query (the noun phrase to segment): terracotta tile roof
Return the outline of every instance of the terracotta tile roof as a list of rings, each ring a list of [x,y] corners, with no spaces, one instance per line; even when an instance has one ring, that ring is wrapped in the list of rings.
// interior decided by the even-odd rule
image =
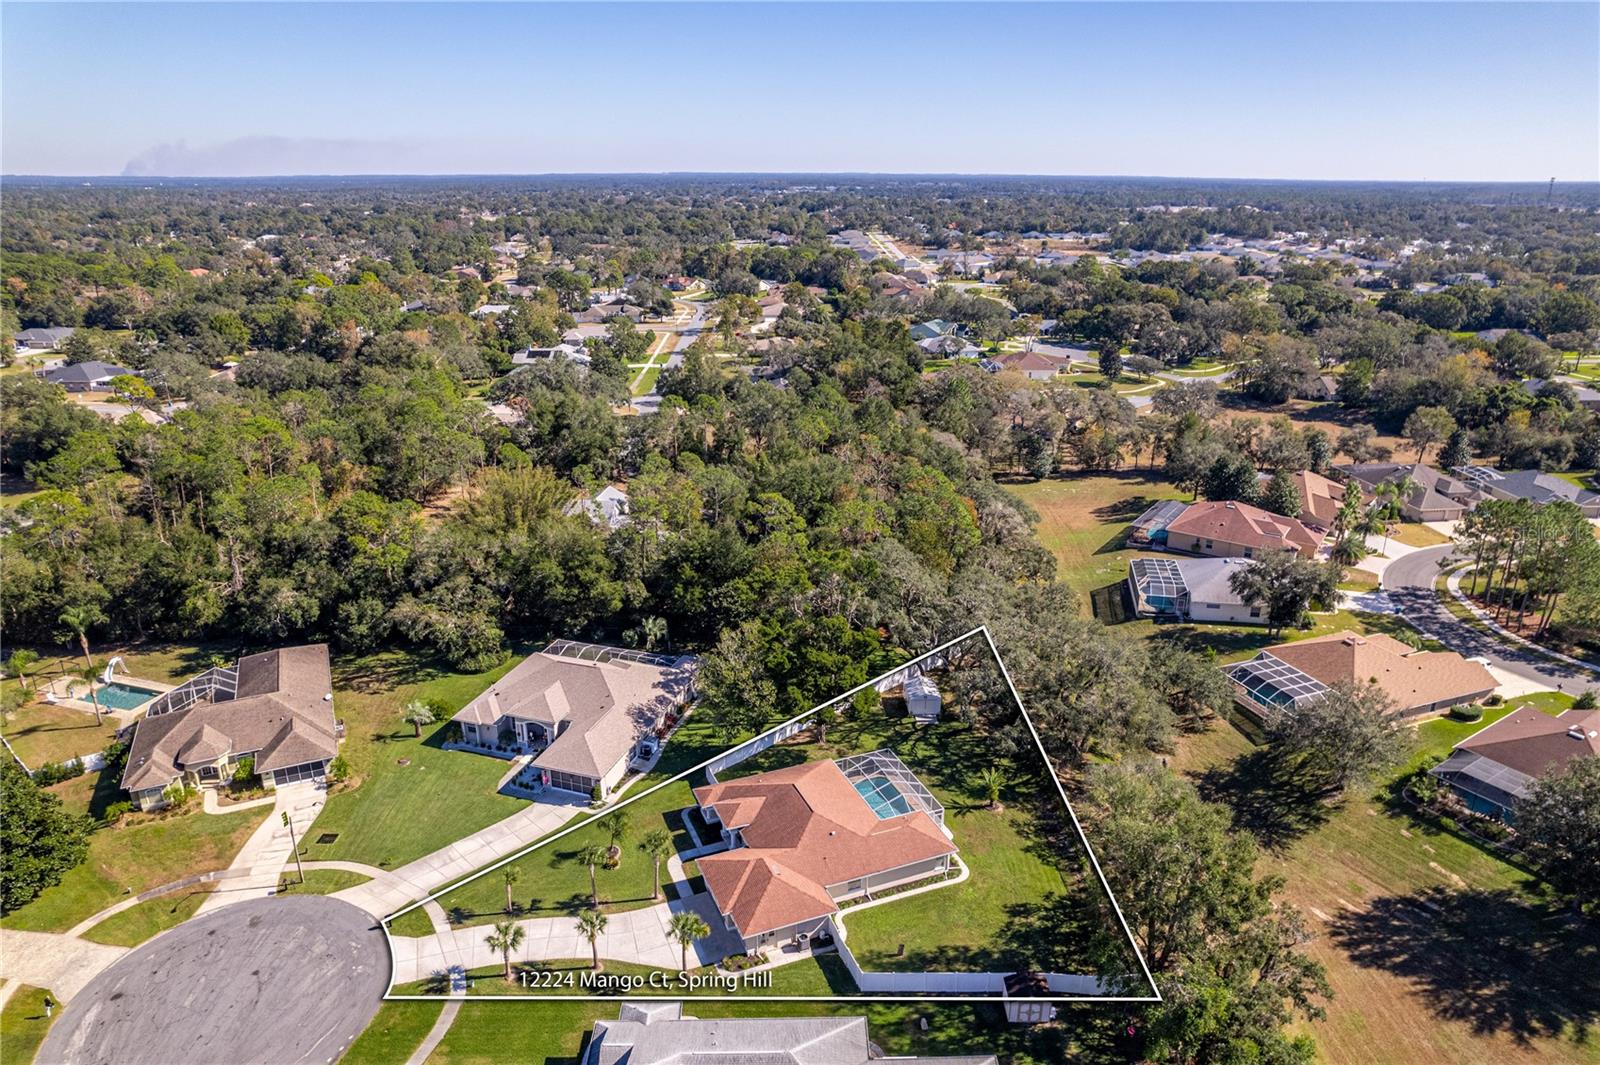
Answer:
[[[1274,514],[1241,502],[1208,501],[1193,504],[1167,527],[1169,535],[1176,533],[1259,549],[1290,549],[1306,554],[1313,554],[1322,539],[1297,520]]]
[[[1600,710],[1581,711],[1569,709],[1559,716],[1548,715],[1532,708],[1524,707],[1482,729],[1456,745],[1456,750],[1467,750],[1532,777],[1539,777],[1559,769],[1575,757],[1600,756]]]
[[[336,727],[331,699],[332,684],[327,645],[320,644],[279,649],[241,658],[236,667],[237,683],[234,697],[198,702],[183,710],[144,718],[137,725],[121,786],[127,791],[166,786],[188,770],[213,763],[224,754],[254,756],[257,773],[332,758],[337,754]]]
[[[1326,685],[1342,682],[1375,682],[1402,710],[1482,696],[1498,686],[1494,678],[1484,666],[1450,651],[1436,652],[1418,651],[1384,634],[1361,635],[1349,630],[1325,636],[1274,646],[1263,652],[1291,665]]]
[[[700,871],[722,912],[731,916],[742,937],[749,937],[838,911],[827,887],[955,852],[957,848],[924,810],[881,820],[833,761],[818,761],[695,789],[695,798],[702,808],[713,808],[726,827],[740,830],[746,846],[699,858]]]

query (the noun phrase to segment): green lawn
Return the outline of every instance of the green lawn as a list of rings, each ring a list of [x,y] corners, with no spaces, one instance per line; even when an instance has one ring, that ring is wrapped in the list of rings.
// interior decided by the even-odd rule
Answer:
[[[1026,503],[1041,516],[1036,531],[1040,542],[1058,558],[1058,578],[1079,594],[1081,614],[1090,615],[1092,596],[1125,580],[1128,560],[1142,553],[1124,546],[1127,526],[1157,500],[1185,498],[1187,494],[1155,473],[1134,472],[1078,476],[1007,485],[1006,490]]]
[[[287,866],[276,890],[278,894],[328,895],[370,881],[370,877],[353,871],[334,869],[314,869],[305,871],[303,884],[299,882],[292,864]]]
[[[209,888],[178,893],[146,900],[103,920],[84,933],[84,938],[109,945],[132,947],[140,944],[160,933],[182,923],[192,917],[209,893]]]
[[[524,649],[490,670],[469,674],[453,672],[408,651],[388,651],[357,658],[340,658],[334,662],[335,708],[347,727],[347,738],[340,751],[352,767],[354,786],[333,793],[305,843],[305,857],[312,860],[339,859],[392,868],[419,857],[524,809],[526,801],[497,794],[494,789],[510,763],[483,755],[442,750],[445,723],[425,729],[421,740],[401,720],[402,708],[411,699],[440,699],[453,709],[463,706],[532,649]],[[328,832],[338,837],[326,845],[316,840]]]
[[[434,930],[432,922],[423,908],[419,907],[408,911],[391,922],[389,926],[391,934],[396,936],[419,937],[433,934]]]
[[[116,729],[115,720],[106,718],[98,725],[93,714],[60,706],[53,706],[40,701],[33,701],[19,709],[4,726],[4,736],[18,756],[32,770],[47,762],[63,762],[70,758],[103,750],[114,738]],[[3,683],[8,687],[16,682],[8,680]]]
[[[186,811],[152,819],[139,818],[100,829],[92,835],[88,859],[29,904],[4,915],[0,922],[13,929],[61,932],[123,898],[198,873],[225,868],[257,825],[271,812],[265,807],[214,816],[200,812],[197,801]]]
[[[444,1006],[440,1003],[405,1001],[384,1001],[367,1027],[340,1059],[340,1065],[393,1065],[398,1062],[404,1062],[421,1043],[437,1020]]]
[[[590,884],[588,868],[578,857],[587,845],[609,846],[609,838],[598,825],[587,826],[533,851],[511,864],[521,875],[512,893],[524,916],[574,915],[589,904]],[[636,849],[646,832],[656,828],[672,829],[677,823],[666,816],[693,803],[690,784],[683,779],[639,801],[620,807],[626,818],[627,831],[618,868],[596,868],[596,879],[603,912],[618,912],[655,905],[653,897],[653,863]],[[438,900],[457,924],[489,923],[504,916],[506,887],[498,870],[444,894]],[[675,839],[681,850],[690,845],[680,828]]]
[[[47,1017],[44,1005],[45,990],[21,984],[0,1011],[0,1065],[27,1065],[32,1062],[53,1021],[53,1017]],[[61,1006],[57,1005],[54,1012],[59,1015]]]

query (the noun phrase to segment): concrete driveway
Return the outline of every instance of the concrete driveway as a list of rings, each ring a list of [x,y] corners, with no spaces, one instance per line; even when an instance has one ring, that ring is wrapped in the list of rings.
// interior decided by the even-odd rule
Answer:
[[[1486,658],[1492,670],[1540,688],[1577,693],[1596,684],[1598,678],[1588,670],[1555,661],[1528,649],[1522,649],[1475,628],[1452,615],[1440,602],[1432,584],[1440,572],[1440,562],[1452,555],[1455,545],[1443,545],[1414,551],[1392,560],[1382,572],[1382,587],[1402,611],[1407,620],[1463,656]]]
[[[723,922],[707,892],[686,899],[608,915],[607,929],[596,942],[601,958],[677,970],[681,959],[680,947],[668,935],[668,922],[676,912],[693,911],[704,919],[713,932],[690,948],[691,965],[708,965],[745,948],[736,935],[724,929]],[[425,937],[393,937],[396,983],[409,983],[456,964],[470,970],[500,964],[503,959],[485,943],[494,928],[488,924],[463,927]],[[525,943],[512,959],[524,961],[590,958],[592,948],[578,933],[575,916],[527,919],[517,922],[526,931]]]
[[[337,1058],[373,1018],[389,978],[389,958],[383,935],[368,915],[348,904],[313,895],[239,901],[216,913],[188,921],[121,958],[92,980],[63,1010],[35,1059],[44,1065],[173,1065],[182,1061],[270,1065],[329,1062]]]

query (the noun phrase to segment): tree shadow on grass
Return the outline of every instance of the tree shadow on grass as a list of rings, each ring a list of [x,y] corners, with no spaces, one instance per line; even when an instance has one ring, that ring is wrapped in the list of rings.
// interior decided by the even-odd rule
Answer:
[[[1249,833],[1265,848],[1276,851],[1286,847],[1322,826],[1334,812],[1320,790],[1307,787],[1297,775],[1293,761],[1285,758],[1274,747],[1261,747],[1248,752],[1231,762],[1209,768],[1196,778],[1197,789],[1206,801],[1225,804],[1233,811],[1235,827]]]
[[[1509,891],[1455,891],[1436,886],[1414,895],[1374,898],[1364,911],[1342,911],[1329,926],[1330,939],[1359,966],[1386,971],[1408,980],[1438,1018],[1465,1023],[1478,1035],[1506,1034],[1522,1043],[1541,1038],[1560,1038],[1575,1042],[1592,1039],[1600,1014],[1600,932],[1573,915],[1528,902]]]

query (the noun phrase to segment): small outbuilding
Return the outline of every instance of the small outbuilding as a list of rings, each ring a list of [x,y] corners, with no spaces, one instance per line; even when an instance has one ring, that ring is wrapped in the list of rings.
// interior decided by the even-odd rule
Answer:
[[[932,723],[939,720],[942,712],[942,695],[932,680],[919,671],[907,679],[902,690],[907,709],[913,719],[922,724]]]

